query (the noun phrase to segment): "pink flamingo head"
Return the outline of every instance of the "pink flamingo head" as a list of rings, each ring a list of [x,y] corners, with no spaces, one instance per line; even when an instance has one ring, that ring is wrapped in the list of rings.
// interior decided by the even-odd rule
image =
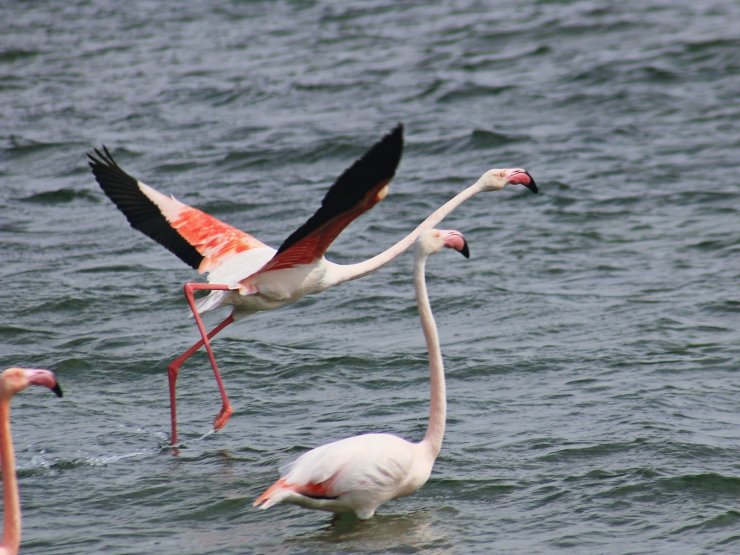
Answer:
[[[0,375],[0,395],[11,397],[31,385],[38,385],[47,387],[55,393],[59,398],[63,396],[62,390],[53,372],[43,369],[37,369],[19,368],[15,367],[4,370]]]
[[[526,169],[520,168],[507,168],[503,169],[492,169],[483,174],[479,180],[479,184],[483,190],[488,191],[498,190],[503,188],[508,185],[522,185],[528,188],[534,193],[538,193],[538,188],[532,176]]]
[[[423,232],[420,236],[417,242],[417,249],[427,256],[436,253],[444,247],[456,250],[468,259],[470,254],[467,242],[462,233],[456,230],[429,229]]]

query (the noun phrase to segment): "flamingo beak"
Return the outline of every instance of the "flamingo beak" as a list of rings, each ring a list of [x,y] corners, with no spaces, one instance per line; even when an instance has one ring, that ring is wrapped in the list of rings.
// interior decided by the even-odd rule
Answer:
[[[523,185],[529,189],[534,193],[538,193],[539,190],[534,179],[528,171],[522,169],[518,169],[512,171],[508,178],[508,182],[511,184],[518,184]]]
[[[60,398],[63,397],[63,392],[61,387],[58,382],[51,388],[51,391],[55,393],[56,396]]]
[[[458,251],[459,252],[466,258],[470,258],[470,253],[467,241],[465,239],[463,245]]]
[[[461,253],[465,257],[469,259],[470,253],[467,241],[460,231],[452,230],[440,230],[444,235],[444,246],[455,250]]]
[[[529,183],[524,183],[525,187],[526,187],[536,194],[540,191],[539,190],[536,183],[534,179],[528,171],[524,172],[529,178]]]

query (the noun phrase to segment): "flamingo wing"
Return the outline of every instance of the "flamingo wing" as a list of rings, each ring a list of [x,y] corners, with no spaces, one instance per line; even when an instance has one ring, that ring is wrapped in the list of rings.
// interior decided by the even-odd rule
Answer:
[[[107,148],[103,147],[88,155],[90,167],[98,183],[106,194],[126,216],[131,226],[158,242],[200,273],[209,272],[231,256],[248,250],[268,246],[252,236],[174,198],[162,194],[125,172],[115,161]]]
[[[390,181],[394,175],[401,156],[403,145],[403,126],[399,123],[395,128],[374,145],[367,153],[344,172],[335,182],[325,196],[320,207],[314,215],[284,241],[273,258],[258,271],[261,273],[310,263],[321,257],[341,231],[359,216],[370,209],[386,196]]]

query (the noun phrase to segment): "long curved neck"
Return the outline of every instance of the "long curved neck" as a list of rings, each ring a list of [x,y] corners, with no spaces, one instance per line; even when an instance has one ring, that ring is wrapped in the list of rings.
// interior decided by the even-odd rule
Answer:
[[[335,284],[363,277],[373,272],[387,264],[405,252],[415,241],[424,230],[434,227],[456,208],[461,204],[476,194],[484,190],[479,180],[455,196],[431,214],[410,233],[400,241],[385,251],[363,262],[345,265],[336,265],[335,276]]]
[[[424,438],[420,444],[428,445],[434,458],[439,454],[445,429],[446,413],[446,393],[443,363],[437,328],[433,315],[427,292],[425,277],[425,268],[427,256],[417,252],[414,265],[414,281],[417,305],[422,329],[428,349],[430,381],[430,402],[428,427]]]
[[[16,474],[15,459],[10,428],[10,399],[2,395],[0,399],[0,466],[2,474],[3,486],[4,513],[3,536],[0,546],[0,554],[14,555],[18,552],[21,533],[21,524],[20,505]]]

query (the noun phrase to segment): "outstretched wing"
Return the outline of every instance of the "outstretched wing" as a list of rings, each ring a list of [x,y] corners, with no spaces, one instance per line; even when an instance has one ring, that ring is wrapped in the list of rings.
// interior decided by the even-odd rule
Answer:
[[[158,242],[192,267],[203,273],[212,270],[229,257],[244,251],[266,245],[245,232],[231,226],[206,213],[160,193],[127,173],[116,162],[104,145],[101,150],[95,149],[93,154],[88,153],[89,164],[98,183],[106,194],[126,216],[131,226]]]
[[[324,255],[329,246],[343,229],[359,216],[370,209],[386,195],[389,184],[394,175],[402,154],[403,142],[403,126],[399,123],[391,132],[386,135],[339,177],[326,194],[319,209],[311,218],[285,240],[273,258],[259,270],[260,273],[310,263]]]

